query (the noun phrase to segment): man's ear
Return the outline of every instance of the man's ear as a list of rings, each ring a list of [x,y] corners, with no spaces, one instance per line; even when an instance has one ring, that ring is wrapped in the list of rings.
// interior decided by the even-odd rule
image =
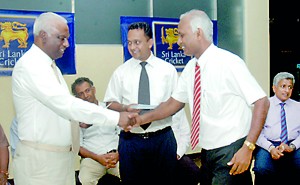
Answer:
[[[41,30],[39,33],[39,37],[43,39],[41,40],[44,42],[46,42],[47,37],[47,33],[45,31]]]
[[[274,84],[272,87],[273,92],[275,93],[276,89],[276,86]]]
[[[196,35],[197,33],[197,38],[201,38],[200,39],[204,36],[203,33],[202,29],[201,28],[197,28]]]
[[[148,43],[149,49],[151,49],[153,45],[153,39],[152,38],[147,41]]]

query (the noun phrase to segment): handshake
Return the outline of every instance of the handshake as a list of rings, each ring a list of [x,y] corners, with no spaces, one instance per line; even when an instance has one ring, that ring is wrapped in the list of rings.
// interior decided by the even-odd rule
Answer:
[[[120,116],[118,126],[122,128],[126,132],[130,130],[134,127],[138,127],[138,126],[142,125],[142,120],[140,115],[136,112],[120,112]]]

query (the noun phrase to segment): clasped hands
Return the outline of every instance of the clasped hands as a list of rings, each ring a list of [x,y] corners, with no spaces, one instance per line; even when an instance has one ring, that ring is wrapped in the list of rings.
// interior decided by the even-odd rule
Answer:
[[[125,131],[126,131],[126,132],[130,130],[134,127],[137,127],[141,125],[141,119],[138,113],[132,112],[120,112],[119,126],[120,127]]]
[[[137,127],[141,125],[142,123],[142,121],[140,115],[138,113],[141,111],[137,109],[129,109],[130,112],[120,112],[120,116],[118,125],[126,132],[132,129],[133,127]]]
[[[103,155],[98,155],[96,159],[97,161],[108,169],[111,168],[115,168],[117,163],[118,163],[119,159],[119,154],[116,152],[111,152],[113,153],[101,154]]]
[[[289,153],[293,151],[293,149],[288,145],[284,143],[281,143],[280,145],[271,149],[270,152],[272,159],[277,160],[281,158],[283,155],[284,157],[284,152]]]

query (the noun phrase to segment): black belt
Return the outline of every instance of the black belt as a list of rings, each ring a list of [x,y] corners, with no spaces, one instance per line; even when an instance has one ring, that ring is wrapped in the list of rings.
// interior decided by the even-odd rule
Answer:
[[[124,136],[125,137],[140,137],[144,139],[147,139],[158,135],[163,134],[171,130],[171,126],[167,126],[169,127],[166,127],[160,130],[154,132],[138,133],[134,133],[122,131],[122,133]]]

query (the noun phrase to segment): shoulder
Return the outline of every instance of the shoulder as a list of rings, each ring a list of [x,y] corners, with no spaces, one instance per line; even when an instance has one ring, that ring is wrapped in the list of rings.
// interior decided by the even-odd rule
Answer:
[[[243,59],[236,54],[228,50],[226,50],[222,48],[216,47],[218,46],[214,46],[210,48],[209,48],[208,52],[207,50],[208,59],[213,60],[220,65],[222,65],[226,66],[231,67],[231,66],[236,64],[236,65],[240,64],[241,65],[245,65],[245,63]],[[229,65],[227,64],[230,63],[231,65]]]
[[[176,71],[176,69],[174,65],[170,64],[170,63],[163,60],[157,57],[153,57],[153,61],[152,59],[151,64],[154,68],[159,68],[160,71],[163,72],[163,70],[168,71]]]

